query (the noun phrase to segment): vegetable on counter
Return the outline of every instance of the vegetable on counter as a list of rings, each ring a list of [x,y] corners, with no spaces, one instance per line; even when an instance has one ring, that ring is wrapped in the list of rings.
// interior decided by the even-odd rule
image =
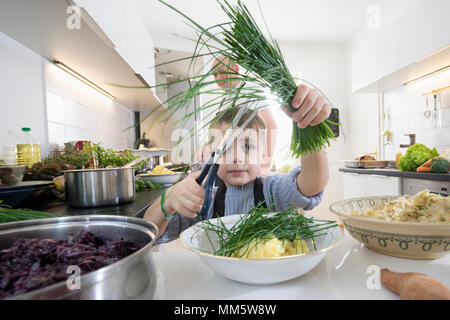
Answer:
[[[430,277],[424,274],[412,272],[402,273],[393,272],[387,269],[382,269],[380,274],[381,282],[386,288],[399,295],[401,300],[450,300],[450,287],[438,280]]]
[[[135,179],[135,191],[138,192],[149,190],[158,190],[162,188],[162,186],[157,183],[153,183],[149,181],[143,181],[139,179]]]
[[[32,168],[27,170],[24,175],[24,181],[47,180],[52,180],[63,174],[62,171],[67,170],[72,170],[78,168],[86,168],[93,163],[92,159],[96,160],[98,168],[115,168],[120,167],[138,158],[138,156],[133,155],[129,150],[117,152],[112,149],[108,149],[101,146],[101,144],[85,144],[84,149],[80,150],[75,149],[73,145],[69,143],[67,143],[64,148],[57,147],[42,161],[33,165]]]
[[[44,212],[36,211],[25,209],[13,209],[5,207],[0,207],[0,224],[3,223],[15,222],[20,221],[38,219],[50,218],[54,218],[61,217],[61,215]]]
[[[430,167],[431,163],[431,159],[427,161],[419,167],[418,167],[416,171],[419,172],[429,172],[427,173],[431,172],[431,168]]]
[[[450,162],[444,158],[439,156],[431,159],[427,161],[419,167],[418,167],[416,171],[418,172],[439,173],[448,173],[450,169]]]
[[[435,157],[439,156],[438,152],[437,152],[436,148],[430,149],[425,146],[426,145],[420,144],[415,144],[408,148],[405,155],[400,158],[398,165],[401,171],[405,171],[416,172],[419,167],[427,161]]]
[[[438,173],[448,173],[450,168],[450,164],[449,161],[442,157],[436,157],[432,159],[431,158],[430,165],[431,172]]]
[[[116,168],[121,167],[126,164],[138,158],[138,156],[133,155],[129,150],[117,152],[110,148],[105,148],[100,145],[102,144],[93,144],[92,149],[93,150],[95,159],[97,159],[99,168]]]

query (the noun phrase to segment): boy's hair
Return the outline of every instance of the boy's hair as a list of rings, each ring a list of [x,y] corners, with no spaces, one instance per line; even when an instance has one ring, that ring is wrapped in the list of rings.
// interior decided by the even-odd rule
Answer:
[[[244,113],[238,122],[237,126],[243,125],[246,120],[252,115],[254,111],[245,107],[232,107],[225,111],[221,111],[216,114],[216,117],[219,117],[219,119],[213,121],[209,128],[213,129],[223,124],[231,125],[236,115],[242,108],[246,109]],[[266,125],[260,116],[256,115],[250,122],[246,127],[257,130],[262,129],[266,129]]]

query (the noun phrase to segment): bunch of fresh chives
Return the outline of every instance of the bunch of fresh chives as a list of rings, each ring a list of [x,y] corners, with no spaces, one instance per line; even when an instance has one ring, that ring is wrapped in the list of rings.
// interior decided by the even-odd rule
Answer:
[[[193,84],[187,91],[183,92],[167,101],[168,109],[172,114],[186,106],[190,99],[196,95],[206,93],[219,95],[219,99],[206,102],[199,110],[186,115],[183,119],[203,110],[210,109],[219,105],[224,106],[224,101],[228,103],[228,108],[233,107],[232,101],[247,99],[250,105],[259,103],[258,108],[263,108],[268,106],[260,103],[267,100],[265,92],[269,91],[280,99],[281,104],[287,106],[293,111],[291,103],[296,91],[296,83],[287,67],[278,44],[272,38],[270,42],[263,34],[246,6],[239,0],[235,6],[231,5],[227,0],[216,0],[230,21],[205,28],[172,6],[161,0],[160,1],[183,16],[196,31],[198,35],[194,54],[191,58],[193,62],[196,57],[208,57],[212,60],[222,55],[244,68],[247,72],[235,74],[230,79],[210,81],[211,76],[217,71],[209,70],[202,74],[190,78]],[[308,153],[320,151],[324,146],[329,146],[334,135],[328,124],[328,120],[316,125],[300,129],[294,121],[290,148],[293,156],[298,157]],[[238,80],[254,85],[247,88],[230,88],[226,91],[207,88],[212,84],[216,84],[220,81],[231,81]],[[200,53],[205,49],[209,53]],[[215,118],[210,122],[219,120]]]
[[[36,219],[50,218],[61,217],[61,215],[54,214],[45,212],[36,211],[25,209],[16,209],[4,208],[0,208],[0,223],[6,223],[20,221]]]
[[[293,112],[291,104],[297,88],[295,81],[287,67],[277,42],[273,38],[269,41],[263,34],[245,5],[239,0],[235,6],[231,5],[227,0],[216,0],[229,20],[209,27],[204,27],[185,14],[162,0],[158,1],[180,14],[195,31],[198,39],[193,39],[195,46],[193,55],[188,57],[170,61],[155,66],[155,67],[190,59],[191,63],[187,75],[191,72],[197,58],[204,58],[208,61],[199,72],[186,78],[157,85],[152,87],[167,86],[185,81],[189,82],[189,88],[172,96],[151,111],[142,121],[152,116],[152,124],[160,120],[167,121],[176,114],[185,114],[174,123],[185,121],[203,111],[206,118],[212,118],[202,127],[204,128],[217,121],[224,112],[217,113],[217,109],[225,111],[236,106],[244,105],[249,108],[260,109],[273,105],[267,100],[267,91],[276,96],[280,105],[286,106]],[[330,142],[336,138],[327,123],[337,124],[327,120],[317,125],[300,129],[294,121],[290,148],[293,156],[299,157],[312,152],[320,151],[325,146],[330,146]],[[223,56],[243,67],[245,71],[237,73],[233,71],[225,72],[229,77],[225,79],[212,79],[214,75],[221,74],[216,70],[204,70],[209,63]],[[202,106],[191,112],[187,112],[191,100],[200,95],[211,95],[215,97],[203,102]],[[228,88],[224,90],[217,87],[220,82],[238,81],[248,84],[244,87],[240,86]],[[115,86],[127,88],[149,88],[145,87],[124,86],[115,84]]]
[[[325,234],[323,230],[338,226],[335,221],[320,220],[312,218],[307,218],[294,209],[289,209],[269,216],[270,208],[266,208],[259,206],[251,209],[249,213],[240,217],[236,224],[229,228],[218,218],[216,223],[206,220],[204,220],[198,225],[207,232],[211,231],[217,236],[218,248],[214,248],[214,243],[207,234],[215,255],[227,256],[231,256],[241,248],[247,248],[250,244],[268,240],[273,236],[280,240],[285,240],[290,241],[314,239]],[[313,242],[314,249],[316,249],[314,240]]]

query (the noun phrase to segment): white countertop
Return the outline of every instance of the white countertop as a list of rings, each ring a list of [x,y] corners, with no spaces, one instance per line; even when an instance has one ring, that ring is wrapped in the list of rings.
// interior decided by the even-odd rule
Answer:
[[[377,253],[368,249],[354,239],[346,232],[342,243],[329,251],[325,257],[316,268],[299,278],[275,285],[265,286],[248,285],[232,281],[219,276],[206,266],[195,253],[191,252],[183,247],[178,240],[154,248],[152,254],[157,270],[157,286],[154,299],[193,300],[239,300],[244,299],[255,300],[334,299],[398,299],[398,296],[392,293],[381,284],[379,289],[369,289],[367,283],[376,286],[375,278],[369,266],[373,265],[399,272],[418,272],[426,274],[450,285],[450,255],[444,258],[435,260],[417,260],[397,258]],[[147,298],[143,294],[142,299]]]

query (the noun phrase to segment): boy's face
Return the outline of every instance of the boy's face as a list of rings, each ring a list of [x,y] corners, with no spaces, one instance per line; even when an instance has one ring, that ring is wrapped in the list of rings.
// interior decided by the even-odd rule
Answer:
[[[218,175],[224,182],[227,187],[232,186],[239,186],[252,183],[261,172],[261,160],[264,155],[264,135],[261,131],[253,129],[245,129],[225,153],[219,161],[220,165],[218,171]]]

